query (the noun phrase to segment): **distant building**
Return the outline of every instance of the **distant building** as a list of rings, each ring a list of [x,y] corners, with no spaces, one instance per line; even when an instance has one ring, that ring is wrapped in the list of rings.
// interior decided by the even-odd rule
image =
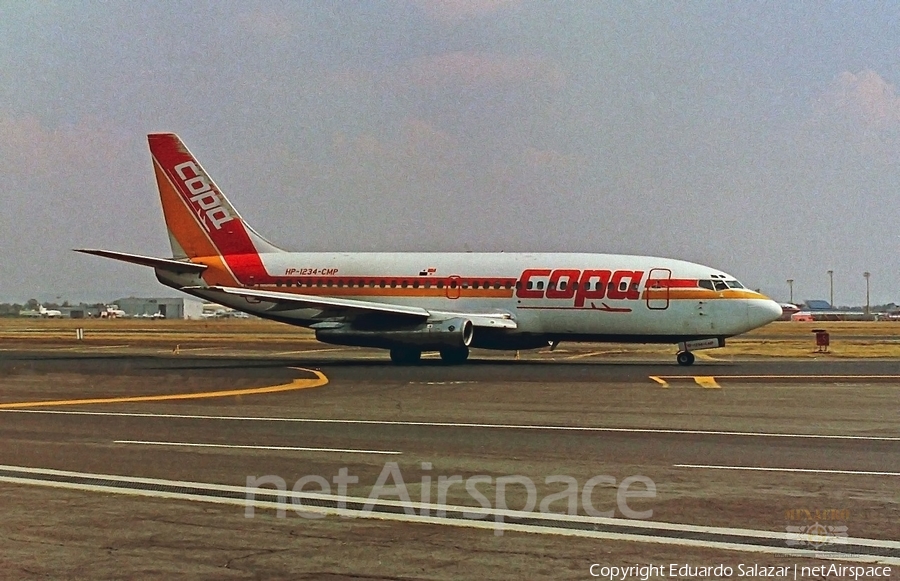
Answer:
[[[790,314],[790,320],[797,322],[845,321],[862,321],[875,320],[876,316],[866,314],[860,311],[846,310],[835,309],[828,301],[822,300],[806,300],[801,311]]]
[[[127,317],[138,318],[194,319],[201,319],[203,312],[203,302],[188,298],[147,298],[129,297],[116,300],[115,304]]]

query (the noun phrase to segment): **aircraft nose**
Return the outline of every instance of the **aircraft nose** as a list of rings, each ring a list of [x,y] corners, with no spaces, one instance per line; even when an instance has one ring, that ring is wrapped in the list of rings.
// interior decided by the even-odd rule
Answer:
[[[748,315],[749,323],[755,328],[765,325],[779,318],[782,314],[782,309],[778,303],[769,299],[752,300],[748,305]]]

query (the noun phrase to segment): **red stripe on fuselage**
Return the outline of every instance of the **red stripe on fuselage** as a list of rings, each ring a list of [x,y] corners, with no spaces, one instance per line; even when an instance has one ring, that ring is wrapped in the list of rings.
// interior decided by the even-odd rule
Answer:
[[[657,286],[661,288],[698,288],[698,279],[682,279],[670,278],[668,279],[652,279],[648,280],[647,286],[652,287]]]

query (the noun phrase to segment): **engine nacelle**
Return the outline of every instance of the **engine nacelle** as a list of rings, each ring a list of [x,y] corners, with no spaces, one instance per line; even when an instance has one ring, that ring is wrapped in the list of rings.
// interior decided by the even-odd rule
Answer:
[[[335,327],[316,328],[316,339],[322,342],[339,345],[382,348],[405,347],[414,347],[421,350],[435,350],[466,347],[471,344],[474,333],[474,328],[471,320],[460,318],[413,324],[408,326],[399,326],[374,328],[370,327],[360,328],[348,324]]]

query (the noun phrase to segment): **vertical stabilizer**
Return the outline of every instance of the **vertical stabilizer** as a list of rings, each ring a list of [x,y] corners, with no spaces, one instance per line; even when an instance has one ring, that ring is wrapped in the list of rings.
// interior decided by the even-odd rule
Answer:
[[[223,257],[227,262],[244,261],[260,254],[282,251],[263,238],[245,222],[195,158],[176,135],[171,133],[148,134],[148,139],[160,196],[174,258]]]

